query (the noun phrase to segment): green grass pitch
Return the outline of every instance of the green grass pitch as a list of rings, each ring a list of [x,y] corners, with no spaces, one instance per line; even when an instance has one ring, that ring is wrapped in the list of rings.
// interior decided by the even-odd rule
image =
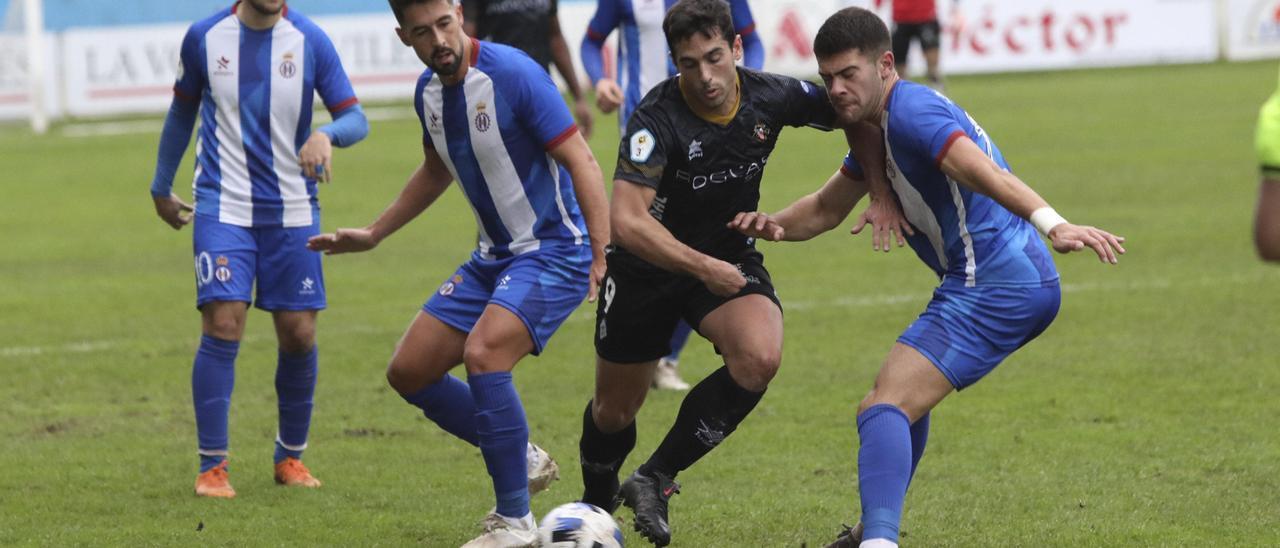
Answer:
[[[1089,255],[1055,256],[1066,288],[1061,313],[1051,329],[972,388],[949,398],[935,411],[929,448],[907,499],[902,541],[908,546],[1250,546],[1275,544],[1280,526],[1280,330],[1280,269],[1256,261],[1249,236],[1257,182],[1251,135],[1258,106],[1275,87],[1274,61],[952,78],[949,93],[992,134],[1017,172],[1070,219],[1125,235],[1130,253],[1114,268]],[[474,235],[473,218],[457,189],[373,253],[325,259],[330,307],[320,318],[321,371],[308,463],[325,484],[319,491],[285,490],[272,484],[270,460],[275,429],[274,340],[268,315],[253,311],[239,359],[231,422],[233,501],[197,499],[191,492],[197,465],[189,380],[200,324],[194,307],[190,231],[174,232],[155,218],[148,194],[158,134],[73,138],[60,129],[40,138],[12,126],[0,129],[0,234],[0,545],[459,545],[474,536],[493,496],[479,452],[429,423],[388,389],[382,373],[394,344],[425,298],[467,257]],[[867,236],[850,237],[845,226],[805,244],[761,244],[786,309],[784,365],[759,408],[725,444],[680,477],[685,490],[671,502],[675,547],[820,546],[857,517],[855,408],[896,336],[922,309],[936,280],[907,248],[873,254]],[[584,305],[554,337],[543,357],[523,361],[515,371],[534,439],[561,461],[564,479],[532,502],[538,515],[581,494],[576,452],[581,413],[593,385],[592,309]],[[418,121],[409,112],[399,119],[375,122],[368,141],[336,153],[334,182],[322,190],[324,228],[362,225],[384,209],[420,160]],[[774,211],[824,182],[844,153],[839,136],[788,128],[766,170],[761,208]],[[625,468],[630,472],[657,445],[683,395],[655,391],[639,417],[639,444]],[[592,143],[605,173],[612,174],[618,139],[613,117],[602,117]],[[697,339],[682,360],[686,377],[694,381],[719,366],[709,344]],[[630,544],[643,547],[626,509],[618,512]],[[188,180],[193,150],[189,150],[179,179]]]

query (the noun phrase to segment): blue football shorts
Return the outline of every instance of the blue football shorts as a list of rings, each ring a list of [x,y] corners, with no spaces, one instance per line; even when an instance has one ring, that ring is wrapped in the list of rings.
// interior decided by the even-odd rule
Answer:
[[[507,309],[520,318],[528,330],[534,344],[533,355],[540,354],[555,331],[582,302],[588,293],[591,259],[591,251],[588,245],[558,245],[506,258],[486,259],[476,254],[454,272],[424,304],[423,310],[447,325],[468,333],[472,330],[487,306],[492,303]]]
[[[216,220],[197,216],[193,224],[193,243],[198,308],[211,301],[234,301],[254,303],[257,308],[269,311],[289,311],[320,310],[327,306],[320,254],[305,248],[308,238],[319,233],[319,223],[303,227],[244,227],[222,223]],[[257,286],[256,300],[251,297],[255,279]]]
[[[1042,333],[1053,321],[1059,311],[1061,292],[1057,281],[1046,287],[966,287],[944,283],[934,291],[933,298],[924,311],[897,340],[919,351],[943,373],[957,390],[970,386],[989,373],[1006,357]]]

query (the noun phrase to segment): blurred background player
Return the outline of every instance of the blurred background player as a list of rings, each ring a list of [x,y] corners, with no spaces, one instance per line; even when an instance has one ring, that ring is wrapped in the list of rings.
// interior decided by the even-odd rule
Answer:
[[[547,71],[552,62],[563,78],[574,102],[574,114],[584,136],[589,138],[593,129],[593,113],[576,73],[569,48],[561,30],[558,14],[558,0],[462,0],[466,21],[464,30],[468,35],[479,39],[513,46],[525,52]]]
[[[892,50],[894,54],[898,74],[905,77],[908,75],[907,68],[908,55],[912,41],[917,41],[920,45],[926,64],[926,81],[931,88],[943,90],[944,84],[940,69],[940,51],[941,29],[938,18],[936,0],[874,0],[878,11],[886,1],[892,3]],[[960,0],[952,0],[953,7],[952,14],[953,24],[960,25],[962,20],[957,7]]]
[[[275,456],[275,481],[285,485],[320,486],[300,460],[307,443],[317,373],[316,316],[327,305],[320,257],[306,250],[305,239],[319,232],[317,182],[331,179],[331,146],[347,147],[366,137],[369,127],[334,47],[324,32],[308,19],[286,7],[284,0],[245,0],[191,26],[183,40],[174,97],[163,129],[151,192],[158,216],[176,230],[192,221],[192,208],[171,192],[173,179],[199,115],[201,119],[195,171],[194,246],[198,306],[202,316],[202,339],[193,365],[192,384],[201,465],[195,488],[197,495],[230,498],[236,494],[227,478],[228,416],[236,359],[255,280],[257,285],[256,307],[272,312],[279,348],[276,377],[279,417]],[[335,120],[330,124],[311,132],[312,101],[316,91]]]
[[[1262,106],[1258,119],[1255,142],[1261,170],[1261,176],[1259,196],[1255,219],[1255,244],[1259,255],[1263,260],[1280,263],[1280,87]]]
[[[1115,264],[1124,239],[1095,228],[1068,223],[1033,190],[1012,173],[995,143],[966,112],[936,91],[897,77],[888,29],[876,14],[860,8],[846,8],[829,17],[814,39],[814,51],[840,125],[872,121],[884,130],[887,173],[915,233],[907,239],[920,259],[935,272],[941,282],[923,313],[905,330],[887,356],[873,386],[858,407],[858,484],[861,497],[861,524],[845,531],[827,548],[896,548],[904,498],[927,442],[930,411],[949,394],[978,382],[1013,352],[1041,334],[1055,318],[1060,304],[1059,274],[1040,235],[1048,236],[1054,249],[1063,253],[1091,248],[1104,263]],[[863,163],[848,154],[842,166],[819,191],[802,198],[775,215],[740,214],[731,225],[747,235],[772,240],[804,241],[839,225],[867,190]]]
[[[425,303],[398,343],[387,370],[388,383],[409,403],[450,434],[480,449],[492,481],[497,506],[481,521],[485,531],[464,548],[531,546],[538,540],[529,502],[530,492],[545,488],[551,479],[539,473],[541,467],[554,472],[554,464],[544,452],[528,443],[529,428],[511,372],[524,356],[541,354],[553,333],[585,297],[594,300],[598,280],[604,275],[606,238],[593,238],[591,234],[609,234],[607,205],[600,169],[549,75],[524,53],[509,46],[474,40],[462,31],[463,11],[450,0],[391,0],[400,38],[427,66],[415,90],[415,108],[421,123],[424,160],[394,202],[371,224],[361,229],[342,229],[310,239],[309,247],[331,253],[367,251],[424,211],[456,180],[472,207],[481,237],[473,254]],[[465,383],[448,373],[461,362],[467,370]]]
[[[652,87],[677,73],[667,50],[666,39],[662,31],[662,21],[667,11],[677,0],[597,0],[597,7],[581,44],[580,52],[584,68],[596,92],[598,106],[605,114],[621,107],[619,118],[620,133],[626,133],[629,116]],[[756,70],[762,70],[765,55],[764,47],[758,35],[750,8],[746,0],[729,0],[734,29],[742,41],[744,66]],[[671,337],[671,353],[660,360],[651,385],[657,389],[688,390],[691,386],[681,378],[678,369],[679,357],[693,329],[682,320]],[[616,69],[617,78],[607,73],[603,56],[605,41],[615,29],[620,29]]]

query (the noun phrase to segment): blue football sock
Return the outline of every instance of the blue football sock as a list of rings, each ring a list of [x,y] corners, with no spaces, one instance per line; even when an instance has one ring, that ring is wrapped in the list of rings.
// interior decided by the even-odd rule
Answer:
[[[278,400],[278,429],[274,459],[277,464],[287,457],[300,458],[307,445],[309,426],[310,426],[318,368],[318,348],[313,346],[310,351],[300,354],[290,354],[279,350],[275,384]]]
[[[238,352],[239,342],[223,340],[204,334],[194,361],[191,381],[198,440],[198,450],[201,457],[201,473],[211,469],[226,458],[228,445],[228,420],[230,400],[234,384],[234,363]]]
[[[400,396],[407,402],[421,409],[426,417],[434,422],[447,432],[474,446],[479,445],[476,427],[476,404],[471,389],[467,383],[446,373],[441,380],[413,394]]]
[[[925,452],[929,431],[930,414],[927,413],[911,425],[910,431],[912,448],[911,463],[911,478],[913,478],[920,460]]]
[[[510,372],[470,375],[468,380],[476,408],[476,424],[479,444],[494,485],[497,513],[506,517],[521,518],[530,512],[527,474],[526,449],[528,442],[528,428],[524,411]]]
[[[681,353],[687,343],[692,331],[692,327],[685,321],[681,319],[676,326],[669,344],[671,351],[664,359],[674,362],[678,361]]]
[[[903,411],[895,406],[887,404],[879,404],[871,407],[859,415],[857,422],[861,443],[858,458],[859,487],[861,498],[864,539],[883,538],[897,543],[903,504],[911,472],[912,446],[909,420]]]

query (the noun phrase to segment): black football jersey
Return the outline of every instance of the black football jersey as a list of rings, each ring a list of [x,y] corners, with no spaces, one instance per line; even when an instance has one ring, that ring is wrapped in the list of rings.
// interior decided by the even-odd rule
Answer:
[[[674,76],[652,88],[632,114],[621,141],[615,178],[657,189],[648,212],[684,244],[700,252],[726,261],[736,257],[753,244],[748,237],[725,226],[738,212],[757,211],[763,173],[783,126],[810,126],[829,131],[835,116],[823,87],[789,77],[739,67],[741,101],[735,117],[725,126],[702,119],[689,108]],[[623,264],[649,265],[619,246],[611,251]]]

